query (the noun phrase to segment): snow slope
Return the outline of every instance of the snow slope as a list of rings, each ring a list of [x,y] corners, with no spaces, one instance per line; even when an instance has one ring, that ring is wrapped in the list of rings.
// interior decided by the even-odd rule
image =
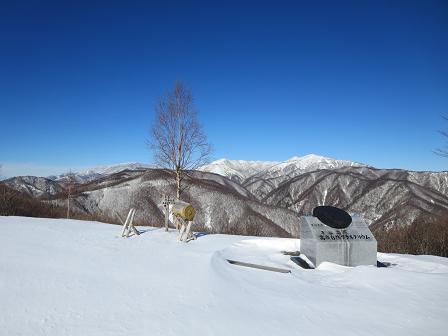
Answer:
[[[372,266],[349,268],[327,263],[314,270],[303,270],[291,263],[281,250],[295,251],[301,248],[298,239],[254,238],[239,236],[207,235],[187,244],[176,243],[176,232],[144,227],[142,235],[126,239],[119,237],[121,226],[71,220],[38,219],[15,217],[0,217],[0,227],[5,234],[0,235],[0,335],[11,335],[253,335],[445,335],[448,327],[448,260],[440,257],[380,254],[379,259],[397,265],[387,268],[376,268]],[[226,258],[292,269],[292,273],[284,274],[246,268],[228,264]]]

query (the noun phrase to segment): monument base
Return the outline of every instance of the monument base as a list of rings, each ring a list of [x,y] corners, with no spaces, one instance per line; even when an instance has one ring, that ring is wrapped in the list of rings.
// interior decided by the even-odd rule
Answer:
[[[300,219],[301,251],[316,267],[323,262],[332,262],[341,265],[348,266],[371,265],[377,265],[377,242],[373,235],[364,221],[359,216],[352,216],[353,221],[347,228],[341,229],[336,229],[322,223],[318,218],[311,216],[305,216]]]

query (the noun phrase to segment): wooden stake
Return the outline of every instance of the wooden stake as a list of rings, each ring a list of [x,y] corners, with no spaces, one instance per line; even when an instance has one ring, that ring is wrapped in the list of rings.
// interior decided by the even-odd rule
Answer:
[[[118,212],[115,211],[115,213],[120,221],[123,226],[124,224],[124,223],[123,219]]]
[[[132,214],[132,210],[134,209],[131,208],[128,214],[125,222],[123,226],[122,235],[120,236],[124,237],[125,235],[125,234],[127,227],[129,221]]]
[[[165,208],[165,231],[168,232],[168,228],[169,216],[169,205],[166,205]]]
[[[174,204],[174,199],[169,197],[168,195],[164,195],[164,199],[162,203],[164,205],[165,209],[165,231],[168,231],[169,217],[169,208],[170,204]]]
[[[131,229],[135,230],[135,228],[133,226],[133,222],[136,210],[133,208],[131,209],[132,213],[130,220],[128,224],[128,226],[127,230],[126,237],[129,237],[131,230]]]
[[[135,235],[139,235],[140,234],[136,228],[134,227],[133,222],[135,215],[136,209],[132,208],[131,208],[127,216],[126,220],[123,225],[122,237],[129,237],[131,232],[132,231]],[[119,217],[121,221],[122,221],[121,217]]]
[[[186,221],[181,218],[177,216],[176,217],[177,221],[181,224],[180,230],[178,238],[178,241],[183,242],[188,242],[196,239],[196,235],[195,237],[191,232],[191,228],[192,222],[190,221]]]

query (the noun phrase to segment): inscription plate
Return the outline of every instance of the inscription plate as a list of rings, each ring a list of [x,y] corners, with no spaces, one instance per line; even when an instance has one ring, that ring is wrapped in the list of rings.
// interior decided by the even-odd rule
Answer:
[[[352,216],[352,221],[350,225],[343,229],[333,228],[321,222],[317,217],[311,216],[302,216],[300,220],[301,253],[305,254],[313,263],[316,267],[321,263],[326,261],[335,263],[346,266],[373,265],[377,265],[377,242],[364,220],[358,216]]]

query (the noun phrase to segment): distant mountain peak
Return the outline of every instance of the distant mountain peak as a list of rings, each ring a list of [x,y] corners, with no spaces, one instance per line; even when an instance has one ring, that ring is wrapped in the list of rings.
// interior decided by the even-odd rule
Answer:
[[[117,173],[127,170],[135,170],[151,168],[154,166],[137,162],[130,162],[128,163],[122,163],[109,165],[105,165],[89,168],[88,169],[76,172],[71,172],[74,176],[77,181],[82,183],[91,181],[101,177],[106,176]],[[55,181],[59,181],[67,179],[67,178],[70,173],[62,173],[62,174],[50,176],[48,178]]]
[[[309,154],[302,156],[294,156],[285,161],[254,161],[238,160],[220,159],[213,162],[200,168],[200,170],[214,173],[228,177],[239,182],[241,182],[253,176],[258,176],[261,174],[268,176],[277,176],[280,174],[290,174],[295,171],[303,172],[321,169],[333,169],[348,166],[365,166],[365,165],[350,161],[338,160],[323,156],[314,154]]]
[[[309,160],[318,160],[327,159],[334,160],[320,155],[312,154],[306,154],[308,155],[300,156],[294,156],[287,160],[288,161]]]

